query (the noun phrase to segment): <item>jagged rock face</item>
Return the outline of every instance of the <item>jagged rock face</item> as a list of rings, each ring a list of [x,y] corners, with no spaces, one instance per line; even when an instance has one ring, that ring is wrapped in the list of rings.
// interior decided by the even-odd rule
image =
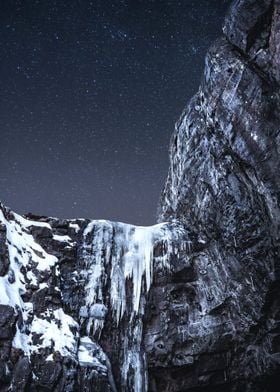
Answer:
[[[152,373],[157,385],[169,385],[169,390],[183,390],[200,385],[225,384],[229,390],[238,385],[245,390],[272,390],[270,383],[260,385],[261,375],[276,374],[279,369],[279,302],[279,190],[279,123],[279,63],[280,59],[279,40],[280,3],[276,1],[238,1],[233,3],[223,30],[225,35],[214,44],[207,55],[204,77],[199,91],[187,107],[177,124],[170,146],[171,164],[167,182],[162,196],[160,208],[160,220],[179,219],[188,227],[194,227],[206,240],[205,248],[193,257],[195,266],[204,270],[193,283],[193,299],[188,301],[188,318],[178,345],[185,348],[180,355],[188,359],[191,354],[194,359],[186,373],[171,367],[170,372],[156,368],[165,365],[155,364]],[[173,377],[182,381],[178,389],[174,388]],[[172,340],[172,330],[166,337],[168,343]],[[243,383],[234,381],[238,378],[245,379]],[[187,294],[181,294],[190,299]]]
[[[0,222],[3,227],[1,240],[4,245],[3,265],[7,271],[0,278],[0,316],[1,390],[35,391],[39,390],[62,391],[107,391],[128,390],[143,391],[148,389],[147,358],[143,343],[143,323],[147,298],[151,285],[184,268],[180,260],[198,239],[177,222],[163,223],[148,228],[106,221],[72,220],[60,220],[52,218],[21,217],[0,205]]]
[[[0,204],[0,391],[193,391],[268,392],[277,391],[280,380],[280,297],[279,265],[280,183],[278,176],[280,165],[280,110],[279,84],[280,80],[280,2],[276,0],[239,0],[232,4],[223,29],[224,35],[212,46],[207,56],[204,76],[198,92],[187,106],[176,126],[170,145],[170,169],[159,207],[159,224],[148,228],[106,221],[70,220],[31,216],[21,217]]]

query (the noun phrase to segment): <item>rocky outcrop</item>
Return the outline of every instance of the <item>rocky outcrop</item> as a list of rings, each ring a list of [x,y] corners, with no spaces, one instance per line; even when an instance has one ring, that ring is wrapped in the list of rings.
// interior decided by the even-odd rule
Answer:
[[[204,76],[198,92],[189,103],[178,122],[170,143],[170,169],[159,207],[159,224],[146,228],[106,221],[66,220],[28,215],[23,218],[0,204],[0,391],[187,391],[272,392],[278,390],[280,379],[280,295],[279,266],[280,182],[278,175],[280,164],[280,95],[280,46],[279,42],[280,4],[279,0],[240,0],[233,3],[226,18],[222,36],[210,49],[207,55]]]
[[[4,391],[13,390],[87,391],[148,390],[147,358],[143,341],[145,310],[151,285],[165,280],[165,276],[185,270],[184,254],[188,254],[198,239],[175,221],[148,227],[142,227],[106,221],[70,220],[31,216],[22,217],[1,205],[0,220],[5,230],[5,263],[8,267],[7,273],[0,277],[1,316],[0,321],[0,340],[3,344],[3,353],[1,385]]]
[[[165,189],[162,196],[159,215],[161,220],[178,219],[188,227],[194,227],[205,240],[205,248],[193,258],[194,266],[203,270],[193,284],[193,301],[188,306],[188,322],[183,330],[186,335],[186,354],[192,353],[194,360],[187,375],[181,373],[181,389],[215,383],[227,385],[228,391],[238,385],[241,390],[271,390],[269,375],[276,375],[279,370],[279,349],[276,343],[279,338],[279,198],[279,125],[279,59],[279,1],[235,1],[232,6],[223,28],[224,36],[211,47],[207,56],[204,76],[199,91],[189,104],[177,124],[170,146],[171,165]],[[155,378],[172,385],[172,368],[169,375],[165,368],[163,372],[155,370]]]

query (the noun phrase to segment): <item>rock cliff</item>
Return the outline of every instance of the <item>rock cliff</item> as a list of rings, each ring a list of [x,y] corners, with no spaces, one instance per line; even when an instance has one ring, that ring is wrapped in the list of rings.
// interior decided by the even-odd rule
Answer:
[[[280,165],[280,0],[238,0],[233,3],[225,20],[222,37],[213,44],[207,55],[204,75],[198,92],[188,104],[177,124],[170,145],[170,168],[159,206],[159,223],[150,227],[140,227],[121,223],[83,219],[67,220],[29,215],[22,217],[0,204],[0,391],[172,391],[277,392],[280,381],[280,294],[279,267],[280,181],[278,177]]]

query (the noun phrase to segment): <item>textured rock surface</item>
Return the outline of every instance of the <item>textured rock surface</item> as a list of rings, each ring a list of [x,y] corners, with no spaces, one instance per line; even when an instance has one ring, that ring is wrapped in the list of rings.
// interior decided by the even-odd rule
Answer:
[[[280,129],[279,112],[279,5],[279,1],[235,1],[232,6],[223,30],[225,35],[214,44],[207,55],[204,77],[199,91],[187,107],[177,124],[171,143],[171,165],[160,208],[160,219],[165,220],[172,218],[180,219],[188,227],[194,227],[205,240],[205,248],[193,257],[193,268],[200,272],[192,284],[193,300],[188,302],[188,320],[183,330],[181,346],[186,345],[185,356],[194,355],[194,363],[189,366],[188,376],[179,372],[176,378],[182,380],[179,390],[193,386],[225,383],[230,391],[231,385],[240,385],[241,390],[267,390],[270,381],[261,384],[270,373],[276,376],[279,369],[279,348],[276,343],[279,338],[279,194],[279,133]],[[171,391],[173,369],[162,372],[155,367],[153,374],[164,386],[169,382]],[[167,336],[167,341],[172,341],[172,331]]]
[[[278,175],[280,167],[280,2],[276,0],[240,0],[233,3],[224,24],[224,35],[211,47],[207,56],[204,76],[198,92],[187,106],[178,122],[170,144],[170,169],[158,211],[160,224],[147,228],[105,221],[65,220],[30,215],[24,218],[0,205],[0,391],[190,391],[269,392],[278,391],[280,382],[280,294],[279,267],[280,181]]]

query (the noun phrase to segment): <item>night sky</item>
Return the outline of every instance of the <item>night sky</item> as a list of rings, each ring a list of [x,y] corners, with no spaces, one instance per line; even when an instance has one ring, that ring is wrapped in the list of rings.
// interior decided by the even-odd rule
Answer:
[[[1,123],[0,136],[0,197],[3,202],[19,213],[31,212],[50,216],[102,218],[144,225],[155,223],[159,196],[167,175],[169,141],[175,122],[189,99],[197,90],[204,65],[205,54],[212,41],[220,35],[223,18],[230,2],[223,0],[118,0],[114,1],[100,0],[0,0],[1,63],[0,112]]]

